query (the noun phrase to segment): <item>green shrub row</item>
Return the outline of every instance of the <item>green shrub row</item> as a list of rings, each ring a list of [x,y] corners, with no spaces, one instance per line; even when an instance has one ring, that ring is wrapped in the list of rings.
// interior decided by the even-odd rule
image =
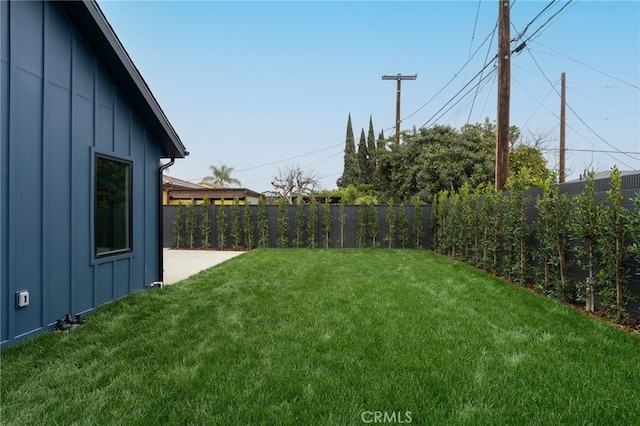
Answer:
[[[345,248],[347,219],[344,202],[339,205],[337,220],[333,219],[329,198],[321,207],[313,196],[311,200],[311,207],[305,216],[303,203],[299,200],[292,211],[285,198],[280,198],[277,204],[277,213],[275,223],[275,235],[270,234],[269,220],[264,199],[260,197],[256,208],[240,208],[239,199],[234,199],[231,205],[216,205],[212,211],[210,201],[205,199],[200,207],[201,214],[197,215],[197,208],[193,202],[185,205],[179,203],[173,221],[174,244],[176,248],[216,248],[251,249],[256,247],[301,248],[333,247]],[[382,247],[380,236],[385,247],[396,248],[409,248],[409,235],[413,233],[413,247],[422,247],[425,227],[421,220],[417,220],[410,226],[404,204],[395,207],[390,201],[387,207],[387,213],[384,219],[386,225],[381,232],[378,214],[379,207],[368,201],[358,205],[357,216],[350,219],[355,222],[355,248]],[[414,210],[416,218],[422,218],[422,206],[416,203]],[[215,230],[210,215],[215,211]]]
[[[589,175],[582,192],[570,199],[566,193],[560,193],[555,176],[548,177],[540,191],[534,198],[528,184],[529,180],[526,170],[518,176],[508,178],[507,192],[498,192],[486,185],[473,189],[465,184],[457,191],[438,193],[432,209],[432,250],[489,271],[521,285],[533,285],[547,295],[566,302],[584,302],[587,310],[594,311],[596,299],[608,315],[620,321],[629,318],[628,303],[632,297],[628,286],[630,274],[628,265],[634,260],[640,263],[640,193],[633,200],[634,206],[631,210],[623,207],[622,181],[620,171],[615,166],[610,175],[611,187],[604,199],[596,197],[596,187],[593,173]],[[534,215],[526,210],[532,206],[535,210]]]

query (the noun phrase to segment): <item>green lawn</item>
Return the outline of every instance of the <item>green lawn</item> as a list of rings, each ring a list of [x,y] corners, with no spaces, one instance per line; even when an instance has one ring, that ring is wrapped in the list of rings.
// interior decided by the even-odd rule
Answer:
[[[251,251],[178,284],[133,295],[101,308],[87,318],[89,323],[67,334],[49,333],[1,351],[1,423],[34,425],[237,424],[365,424],[376,419],[416,424],[637,424],[640,417],[640,339],[556,302],[426,251],[378,250],[320,250],[269,249]]]

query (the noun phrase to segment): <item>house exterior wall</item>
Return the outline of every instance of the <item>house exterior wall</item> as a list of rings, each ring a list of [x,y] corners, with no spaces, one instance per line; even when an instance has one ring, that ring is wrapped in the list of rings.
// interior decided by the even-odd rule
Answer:
[[[1,1],[0,5],[1,51],[1,103],[0,224],[1,240],[0,345],[6,346],[26,337],[48,329],[67,314],[85,313],[104,303],[144,288],[145,284],[156,280],[158,272],[158,165],[162,154],[97,58],[54,2],[11,2]],[[93,228],[95,154],[105,154],[132,162],[132,252],[99,259],[94,256]],[[30,306],[16,308],[15,291],[29,290]]]

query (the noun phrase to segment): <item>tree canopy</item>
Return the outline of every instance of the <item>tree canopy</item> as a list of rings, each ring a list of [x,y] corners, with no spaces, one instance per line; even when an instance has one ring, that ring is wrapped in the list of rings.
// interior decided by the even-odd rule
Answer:
[[[509,151],[509,169],[511,174],[518,175],[525,169],[528,169],[529,183],[532,186],[542,186],[545,181],[551,176],[551,171],[547,168],[547,163],[539,149],[523,144],[519,144]]]
[[[400,200],[407,200],[417,197],[425,201],[430,201],[432,196],[442,190],[459,189],[466,180],[473,186],[486,182],[492,182],[494,177],[494,163],[495,133],[490,126],[476,124],[464,126],[460,131],[448,126],[437,126],[427,129],[421,129],[413,133],[403,132],[403,143],[398,145],[390,144],[390,149],[379,153],[379,189],[386,198],[393,197]]]
[[[365,181],[360,172],[360,179],[353,180],[346,184],[340,185],[341,191],[347,190],[350,199],[359,199],[366,196],[384,200],[392,198],[395,202],[414,200],[425,202],[431,202],[434,195],[443,190],[459,190],[465,182],[472,188],[484,184],[493,184],[495,176],[495,158],[496,126],[487,119],[484,123],[469,124],[457,129],[450,126],[436,126],[402,133],[403,144],[389,144],[381,133],[376,142],[375,152],[369,152],[368,163],[365,163],[359,151],[356,160],[361,169],[364,164],[368,165],[371,172],[369,180]],[[526,170],[532,186],[538,186],[547,179],[550,172],[542,154],[538,148],[519,141],[520,131],[515,125],[510,128],[511,147],[510,158],[510,174],[519,175]],[[359,149],[370,148],[370,137],[365,144],[363,128]],[[373,130],[370,124],[369,134]]]

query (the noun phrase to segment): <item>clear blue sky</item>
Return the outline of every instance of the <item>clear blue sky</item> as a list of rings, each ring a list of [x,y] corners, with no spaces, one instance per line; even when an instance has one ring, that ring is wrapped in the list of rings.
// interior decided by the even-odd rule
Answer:
[[[323,188],[333,188],[342,171],[347,116],[351,113],[356,141],[372,115],[376,134],[383,129],[388,137],[394,130],[396,81],[381,81],[382,74],[418,74],[418,80],[402,82],[402,129],[440,124],[459,128],[465,124],[496,119],[496,75],[489,66],[480,85],[477,80],[456,96],[496,53],[498,1],[347,1],[231,2],[209,1],[98,1],[102,10],[191,154],[178,162],[168,172],[174,177],[196,181],[209,174],[209,165],[234,167],[243,186],[260,192],[273,189],[270,183],[279,170],[295,164],[318,174]],[[636,1],[511,1],[511,37],[515,37],[531,23],[520,40],[528,40],[526,49],[512,57],[511,124],[520,127],[524,138],[544,134],[550,167],[556,166],[560,107],[560,75],[567,73],[567,138],[569,178],[577,178],[586,166],[605,171],[615,164],[623,170],[640,169],[640,3]],[[622,151],[628,154],[577,151]]]

